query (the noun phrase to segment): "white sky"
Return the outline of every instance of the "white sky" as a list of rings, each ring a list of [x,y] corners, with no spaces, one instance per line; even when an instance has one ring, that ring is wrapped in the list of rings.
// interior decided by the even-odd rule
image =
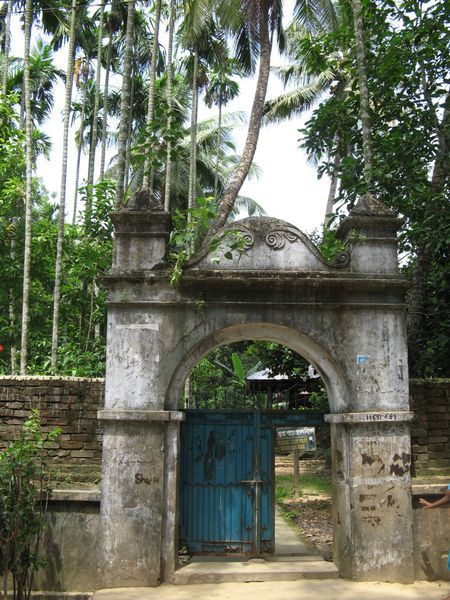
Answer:
[[[308,117],[307,113],[302,119],[295,119],[261,129],[255,161],[263,172],[258,180],[249,180],[244,184],[241,193],[252,198],[262,205],[269,215],[285,220],[307,232],[322,226],[329,183],[327,178],[317,179],[315,169],[307,163],[305,153],[298,148],[299,129],[303,126]],[[42,128],[51,137],[53,144],[51,160],[38,159],[36,175],[42,178],[47,189],[55,195],[55,201],[59,201],[61,172],[62,124],[62,114],[64,103],[64,86],[60,82],[55,92],[55,105],[51,118]],[[72,130],[70,134],[69,163],[66,197],[66,211],[68,220],[72,217],[76,161],[76,150]],[[243,80],[240,87],[241,91],[240,96],[226,106],[226,112],[243,111],[248,114],[251,109],[255,80]],[[23,38],[19,25],[16,21],[13,32],[11,54],[17,56],[23,56]],[[282,84],[271,74],[267,98],[274,97],[283,91]],[[235,140],[238,154],[241,150],[246,136],[246,126],[238,126],[235,132]],[[62,50],[55,55],[55,62],[62,69],[66,69],[66,51]],[[214,112],[208,110],[203,104],[199,111],[199,119],[214,116]],[[87,157],[83,158],[81,174],[85,174],[87,170]],[[280,60],[274,51],[273,64],[280,64]],[[100,148],[97,153],[99,165]]]

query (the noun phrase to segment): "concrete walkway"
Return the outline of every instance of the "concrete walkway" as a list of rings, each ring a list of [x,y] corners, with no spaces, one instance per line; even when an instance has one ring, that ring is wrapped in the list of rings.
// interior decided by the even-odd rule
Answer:
[[[231,582],[242,582],[293,581],[307,579],[324,579],[337,578],[339,574],[337,569],[333,563],[324,561],[314,547],[301,539],[298,528],[286,522],[277,509],[275,515],[275,554],[264,555],[260,558],[246,559],[236,556],[221,557],[209,556],[194,556],[189,564],[181,567],[175,573],[174,583],[178,585],[203,584]]]
[[[315,580],[255,583],[231,583],[176,586],[164,584],[157,588],[123,588],[111,590],[102,590],[95,593],[92,600],[234,600],[238,599],[253,600],[443,600],[450,592],[450,584],[441,582],[418,582],[412,585],[391,584],[383,583],[358,583],[336,579],[332,580]]]
[[[157,588],[121,588],[97,591],[91,600],[275,600],[444,600],[450,593],[450,582],[420,582],[410,585],[379,583],[357,583],[336,578],[318,579],[308,579],[304,576],[300,580],[282,581],[211,583],[193,583],[185,585],[174,585],[164,584]],[[318,555],[313,555],[314,549],[300,540],[296,529],[285,522],[281,516],[276,514],[276,554],[263,560],[250,561],[202,560],[198,556],[192,563],[178,570],[177,574],[186,573],[189,568],[196,567],[212,573],[225,569],[236,572],[247,573],[250,565],[273,567],[286,569],[292,561],[297,569],[300,563],[306,564],[313,560],[318,567],[335,569],[334,565],[325,561]],[[336,577],[336,573],[328,576]]]

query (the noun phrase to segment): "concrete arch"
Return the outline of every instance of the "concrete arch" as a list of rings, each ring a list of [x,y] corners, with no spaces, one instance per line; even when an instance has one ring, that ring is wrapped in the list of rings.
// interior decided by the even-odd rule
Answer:
[[[348,409],[349,389],[344,375],[329,352],[309,336],[291,327],[270,323],[247,323],[224,327],[193,343],[175,369],[167,389],[165,405],[166,410],[177,410],[179,398],[185,380],[194,366],[205,356],[214,349],[223,345],[246,340],[265,340],[275,342],[286,346],[299,354],[312,364],[321,375],[328,395],[331,413],[341,413]]]
[[[329,396],[334,488],[333,506],[335,561],[342,576],[358,580],[385,580],[409,582],[413,579],[410,456],[407,354],[404,300],[409,284],[397,271],[396,236],[400,221],[385,207],[370,196],[361,199],[337,231],[346,247],[333,262],[326,261],[299,229],[273,218],[252,218],[228,226],[241,232],[245,247],[230,258],[226,231],[219,233],[220,242],[215,254],[207,251],[187,266],[176,290],[170,284],[170,267],[165,261],[171,224],[170,215],[139,199],[113,214],[116,236],[113,268],[106,280],[109,292],[107,366],[103,436],[101,524],[102,530],[102,573],[105,587],[146,586],[169,580],[176,564],[176,498],[179,463],[180,423],[186,414],[178,410],[178,399],[185,377],[200,358],[219,345],[249,339],[269,340],[283,344],[307,358],[321,374]]]

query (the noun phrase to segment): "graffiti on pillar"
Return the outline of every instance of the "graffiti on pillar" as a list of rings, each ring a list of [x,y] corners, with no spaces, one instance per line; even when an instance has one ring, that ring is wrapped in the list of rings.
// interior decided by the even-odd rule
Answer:
[[[145,483],[146,485],[150,485],[153,483],[159,483],[159,478],[155,477],[146,477],[141,473],[136,473],[135,476],[135,484],[140,485],[138,484]]]
[[[401,477],[410,472],[410,468],[411,456],[409,453],[402,452],[401,454],[396,453],[393,458],[393,462],[390,466],[390,473],[395,475]]]

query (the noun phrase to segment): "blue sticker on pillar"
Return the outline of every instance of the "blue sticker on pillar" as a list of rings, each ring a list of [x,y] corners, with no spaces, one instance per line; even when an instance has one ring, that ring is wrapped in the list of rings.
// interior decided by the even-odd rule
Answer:
[[[356,361],[358,366],[359,365],[364,364],[368,362],[370,358],[370,356],[365,354],[361,354],[356,356]]]

